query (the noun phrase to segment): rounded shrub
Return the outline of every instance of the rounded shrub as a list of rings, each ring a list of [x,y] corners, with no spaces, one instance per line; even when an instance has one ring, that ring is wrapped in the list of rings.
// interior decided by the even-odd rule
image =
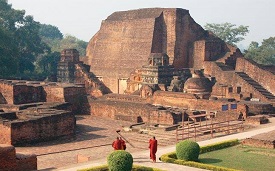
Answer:
[[[132,169],[133,162],[133,158],[131,154],[129,152],[122,150],[116,150],[109,154],[107,158],[108,166],[109,170],[112,171],[131,171]]]
[[[189,161],[198,161],[198,159],[200,151],[200,146],[196,142],[189,140],[183,140],[185,141],[180,141],[176,146],[176,155],[178,159]]]

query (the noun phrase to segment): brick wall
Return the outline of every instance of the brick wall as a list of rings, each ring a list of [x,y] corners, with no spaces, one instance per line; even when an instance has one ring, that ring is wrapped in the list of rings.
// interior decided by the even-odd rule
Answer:
[[[97,33],[90,41],[87,47],[87,52],[88,60],[86,60],[88,65],[91,65],[91,71],[97,76],[102,77],[104,83],[112,92],[117,93],[118,91],[118,79],[123,79],[128,78],[130,73],[146,64],[148,56],[151,52],[160,53],[167,53],[170,58],[170,64],[174,65],[176,69],[184,67],[189,67],[193,65],[192,47],[194,41],[201,39],[205,37],[205,32],[202,27],[195,22],[189,14],[188,10],[180,9],[169,9],[154,8],[150,9],[143,9],[119,12],[115,12],[102,22],[100,30]]]
[[[0,170],[3,171],[16,171],[17,164],[16,166],[15,148],[14,147],[10,145],[0,144]]]
[[[153,96],[152,101],[153,104],[158,105],[176,107],[186,108],[190,108],[191,105],[192,107],[192,103],[196,103],[197,99],[193,94],[182,93],[174,92],[156,91]]]
[[[0,144],[11,144],[11,127],[9,122],[5,122],[0,120]]]
[[[91,106],[92,106],[91,111],[91,115],[99,116],[109,118],[115,119],[118,116],[122,118],[123,118],[123,115],[128,120],[134,122],[138,121],[138,117],[140,121],[148,123],[163,124],[172,124],[176,123],[181,120],[181,115],[178,115],[170,112],[166,110],[158,110],[155,106],[148,104],[141,103],[125,102],[121,101],[101,100],[95,100],[90,102]]]
[[[241,144],[255,147],[262,148],[268,148],[273,149],[275,148],[275,144],[271,141],[262,140],[250,138],[247,138],[241,142],[243,143]]]
[[[40,114],[44,116],[43,117],[39,116],[36,116],[39,118],[21,121],[19,120],[11,121],[11,144],[15,145],[16,144],[28,143],[33,142],[43,141],[66,135],[70,135],[74,133],[75,125],[75,119],[74,115],[70,112],[60,111],[60,113],[58,114],[50,114],[44,113],[46,114]],[[58,110],[54,112],[58,113]]]
[[[13,86],[12,84],[7,82],[8,81],[0,81],[0,87],[1,93],[4,99],[2,100],[3,104],[12,104],[14,103],[13,92]]]
[[[43,89],[44,87],[44,92],[46,97],[46,101],[49,102],[65,102],[64,95],[64,91],[63,87],[55,86],[44,86]]]
[[[141,20],[117,21],[110,21],[106,20],[102,22],[101,29],[93,39],[97,40],[95,44],[89,44],[87,48],[87,54],[89,57],[89,65],[91,65],[91,71],[97,76],[103,76],[103,81],[106,86],[110,88],[112,92],[117,93],[118,91],[118,78],[127,78],[134,69],[146,64],[149,55],[151,50],[155,19],[139,19]],[[128,64],[131,60],[131,65]],[[93,42],[92,40],[89,42]]]
[[[36,155],[28,154],[22,154],[16,153],[15,149],[13,146],[4,144],[0,144],[0,170],[3,171],[26,171],[37,170],[37,159]]]
[[[13,104],[22,104],[29,103],[40,102],[45,101],[45,98],[43,96],[42,86],[36,86],[25,84],[26,85],[22,85],[18,84],[20,85],[14,85],[13,88],[13,96],[14,100]]]
[[[166,106],[170,106],[179,108],[183,108],[191,110],[195,110],[214,111],[222,111],[222,106],[224,105],[228,105],[229,112],[228,110],[227,114],[228,112],[232,117],[233,118],[237,119],[240,113],[243,113],[244,117],[246,118],[248,112],[245,104],[243,104],[235,102],[231,102],[219,100],[218,100],[196,99],[194,95],[185,93],[166,92],[162,91],[156,91],[153,96],[153,104],[158,105]],[[237,109],[231,109],[231,104],[237,104]]]
[[[17,170],[20,171],[28,171],[37,170],[37,156],[33,154],[16,153],[16,158]]]
[[[72,111],[78,114],[86,114],[90,112],[90,108],[87,97],[85,87],[68,87],[64,88],[64,97],[65,101],[70,103],[71,105],[72,103]]]
[[[244,58],[238,58],[237,61],[236,67],[236,71],[243,72],[244,72],[249,75],[249,76],[260,84],[266,89],[275,95],[275,74],[261,68],[260,65],[252,61],[250,61]]]

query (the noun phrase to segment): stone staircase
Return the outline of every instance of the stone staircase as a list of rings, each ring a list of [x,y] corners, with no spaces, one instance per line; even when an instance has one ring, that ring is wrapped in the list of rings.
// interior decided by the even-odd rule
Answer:
[[[231,66],[223,64],[225,63],[220,62],[215,62],[218,67],[223,71],[232,71],[235,69]]]
[[[249,84],[252,86],[266,98],[273,101],[275,100],[275,96],[263,87],[257,82],[247,75],[246,73],[242,72],[236,72],[236,74],[237,74],[244,80]]]
[[[162,146],[175,145],[176,143],[176,130],[171,131],[159,130],[150,130],[152,131],[148,131],[148,133],[141,133],[137,135],[137,133],[132,134],[134,135],[125,134],[128,138],[128,140],[134,144],[143,144],[147,145],[149,141],[150,138],[152,138],[152,136],[155,136],[158,141],[158,145]]]

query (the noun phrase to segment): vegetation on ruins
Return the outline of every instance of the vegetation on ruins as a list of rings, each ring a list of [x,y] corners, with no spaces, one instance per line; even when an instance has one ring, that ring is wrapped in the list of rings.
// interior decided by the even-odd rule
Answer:
[[[177,158],[177,156],[176,152],[173,152],[162,155],[160,158],[161,161],[171,163],[193,167],[210,170],[229,171],[237,171],[237,170],[220,166],[211,165],[212,163],[210,162],[206,164],[201,162],[200,158],[199,157],[199,162],[182,160]],[[201,147],[200,150],[200,156],[204,153],[221,149],[233,146],[240,143],[239,142],[237,139],[233,139],[235,140],[230,140],[217,143]],[[225,154],[224,154],[225,156],[227,155]]]
[[[237,25],[233,24],[227,22],[225,23],[218,24],[214,23],[207,23],[204,27],[205,29],[210,31],[214,33],[217,36],[226,42],[232,45],[237,45],[235,44],[241,41],[244,40],[244,36],[246,36],[249,31],[249,26],[245,26],[241,25],[237,27],[235,26]]]
[[[261,45],[257,42],[251,42],[247,50],[245,50],[245,57],[249,59],[251,59],[257,62],[258,63],[268,65],[275,65],[275,37],[271,37],[267,39],[264,39]]]
[[[176,144],[176,155],[178,159],[189,161],[197,161],[199,156],[200,150],[200,146],[196,142],[189,140],[183,140],[185,141],[181,141]]]
[[[115,151],[114,151],[110,154],[109,154],[107,158],[108,166],[109,170],[112,171],[131,171],[132,169],[133,162],[133,158],[131,154],[129,152],[122,150],[117,150]]]
[[[64,39],[62,34],[57,27],[40,23],[34,20],[32,16],[26,15],[24,10],[19,10],[13,9],[11,4],[8,4],[7,0],[0,0],[0,66],[1,64],[0,73],[0,77],[3,78],[31,79],[42,80],[51,75],[55,75],[56,73],[57,64],[60,58],[60,51],[65,48],[77,48],[80,52],[81,55],[85,54],[85,49],[88,43],[67,34]]]

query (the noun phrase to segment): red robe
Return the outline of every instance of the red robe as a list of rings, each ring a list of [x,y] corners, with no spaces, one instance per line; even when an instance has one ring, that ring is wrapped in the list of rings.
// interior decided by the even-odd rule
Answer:
[[[121,143],[121,149],[124,150],[126,149],[126,144],[124,140],[120,139]]]
[[[112,147],[115,149],[113,150],[121,150],[122,149],[122,145],[120,140],[116,140],[112,143]]]
[[[150,159],[153,159],[151,160],[156,161],[156,157],[157,147],[157,140],[153,139],[150,139],[149,141],[150,155]]]

